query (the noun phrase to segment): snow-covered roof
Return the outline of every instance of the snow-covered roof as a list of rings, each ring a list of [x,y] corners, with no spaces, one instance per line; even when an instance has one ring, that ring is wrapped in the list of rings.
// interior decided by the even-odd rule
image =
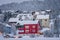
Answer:
[[[4,14],[0,14],[0,16],[4,16]]]
[[[39,15],[39,12],[35,12],[35,15]]]
[[[49,15],[37,15],[37,18],[35,19],[49,19]]]
[[[17,18],[21,16],[27,15],[27,16],[32,14],[19,14],[18,13]]]
[[[22,24],[20,25],[27,24],[37,24],[38,22],[38,20],[34,20],[36,21],[19,21],[16,23]]]
[[[5,23],[6,27],[12,27],[10,25],[6,24]]]
[[[10,17],[9,22],[17,22],[18,20],[18,18],[11,18]]]

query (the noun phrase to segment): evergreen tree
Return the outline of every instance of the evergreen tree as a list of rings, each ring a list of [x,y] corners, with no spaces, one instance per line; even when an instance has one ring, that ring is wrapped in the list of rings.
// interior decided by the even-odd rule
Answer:
[[[5,12],[4,15],[4,21],[8,21],[9,19],[9,18],[13,17],[12,16],[11,12]]]

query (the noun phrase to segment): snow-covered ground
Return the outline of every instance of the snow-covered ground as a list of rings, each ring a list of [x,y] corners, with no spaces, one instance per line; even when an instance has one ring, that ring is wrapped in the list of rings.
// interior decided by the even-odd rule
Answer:
[[[33,38],[28,36],[24,36],[21,38],[4,38],[1,34],[0,36],[0,40],[60,40],[60,36],[59,38],[53,37],[43,37],[43,35],[37,36]]]
[[[12,38],[6,38],[8,39],[5,38],[4,40],[60,40],[60,38],[44,38],[44,37],[32,38],[25,37],[23,38],[14,38],[16,39]]]
[[[21,38],[3,38],[0,34],[0,40],[60,40],[60,38],[55,38],[57,37],[51,38],[47,37],[49,38],[43,37],[36,37],[32,38],[28,36],[25,36]]]

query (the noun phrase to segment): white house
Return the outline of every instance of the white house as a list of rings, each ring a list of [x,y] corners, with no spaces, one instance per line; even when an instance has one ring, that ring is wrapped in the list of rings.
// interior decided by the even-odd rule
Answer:
[[[18,14],[16,18],[10,18],[9,21],[10,24],[15,24],[19,21],[24,21],[25,20],[26,21],[33,20],[33,18],[31,14]]]

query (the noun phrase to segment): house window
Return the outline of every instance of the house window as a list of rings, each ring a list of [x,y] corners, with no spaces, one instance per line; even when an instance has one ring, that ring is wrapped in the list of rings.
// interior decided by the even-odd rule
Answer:
[[[29,29],[29,26],[25,26],[26,29]]]
[[[47,21],[47,19],[44,20]]]
[[[24,31],[28,33],[29,31],[30,30],[26,30]]]
[[[32,29],[32,32],[36,32],[35,28],[33,31]]]
[[[35,28],[35,26],[32,27]]]
[[[19,30],[19,32],[24,32],[24,30]]]

